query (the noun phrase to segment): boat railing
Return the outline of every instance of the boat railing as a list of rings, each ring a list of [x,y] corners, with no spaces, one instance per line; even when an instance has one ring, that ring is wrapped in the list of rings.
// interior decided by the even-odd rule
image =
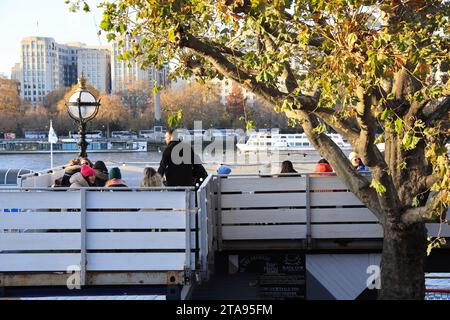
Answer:
[[[351,249],[364,248],[381,249],[383,230],[377,218],[341,181],[337,176],[332,176],[328,173],[322,175],[318,173],[279,174],[255,175],[248,174],[224,176],[213,176],[212,181],[216,192],[210,201],[216,203],[213,215],[215,222],[215,246],[219,251],[225,249],[244,249],[258,244],[265,248],[274,247],[291,247],[295,241],[297,248],[314,249]],[[428,236],[450,237],[450,226],[437,223],[427,223]]]
[[[191,188],[83,188],[76,190],[45,188],[13,188],[4,192],[0,192],[0,213],[0,274],[1,286],[67,286],[70,278],[75,278],[78,285],[188,285],[199,269],[198,266],[200,253],[197,246],[198,229],[196,218],[195,191]]]

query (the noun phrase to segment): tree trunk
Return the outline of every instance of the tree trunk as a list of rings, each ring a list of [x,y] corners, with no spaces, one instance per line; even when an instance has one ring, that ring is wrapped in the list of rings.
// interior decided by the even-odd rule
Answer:
[[[397,224],[387,221],[384,226],[384,236],[381,269],[381,289],[379,293],[379,299],[388,300],[423,300],[425,293],[424,263],[426,251],[426,231],[424,223],[416,223],[409,226],[404,229],[400,229]]]

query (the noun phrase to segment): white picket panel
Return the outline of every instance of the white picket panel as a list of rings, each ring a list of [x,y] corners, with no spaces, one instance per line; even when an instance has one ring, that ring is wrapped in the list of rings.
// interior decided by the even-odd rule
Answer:
[[[150,229],[154,228],[165,229],[185,229],[185,211],[145,211],[137,212],[88,212],[87,217],[87,229]],[[72,230],[80,229],[80,213],[72,212],[51,212],[47,213],[37,212],[22,212],[20,213],[8,213],[0,214],[0,230],[16,229],[20,230],[25,229],[31,230],[36,229],[74,229]],[[191,227],[195,228],[195,222],[193,218],[191,222]]]
[[[37,188],[46,188],[51,186],[56,178],[54,178],[54,180],[52,175],[42,175],[38,176],[33,176],[22,180],[22,187]]]
[[[279,193],[277,194],[226,194],[221,196],[221,208],[229,208],[270,207],[306,206],[306,193]]]
[[[87,271],[167,271],[172,270],[180,271],[184,269],[185,259],[185,252],[181,253],[175,252],[177,253],[88,253],[87,258],[88,263],[87,266]],[[195,266],[195,255],[191,253],[191,258],[192,266]]]
[[[29,175],[21,179],[21,185],[19,182],[19,186],[23,187],[32,188],[45,188],[49,187],[54,184],[54,181],[59,178],[61,178],[64,174],[64,170],[56,170],[54,173],[50,174],[46,174],[37,176],[33,175]]]
[[[132,249],[180,249],[184,250],[186,247],[186,236],[185,232],[107,232],[88,232],[86,244],[88,250],[104,250],[117,249],[121,250]],[[195,233],[191,231],[191,248],[195,249]]]
[[[80,213],[72,212],[21,212],[19,213],[0,213],[0,229],[20,229],[18,230],[27,229],[80,229]]]
[[[107,232],[88,232],[87,237],[86,246],[88,250],[136,249],[185,249],[186,243],[186,237],[185,232]],[[25,251],[44,250],[48,251],[69,250],[80,250],[81,238],[79,233],[0,233],[0,250],[20,251],[21,250]],[[191,231],[191,248],[195,248],[195,233]]]
[[[378,220],[374,214],[370,210],[366,208],[329,208],[325,209],[311,209],[311,223],[322,223],[327,222],[331,223],[346,222],[378,222]]]
[[[177,253],[87,253],[87,271],[93,271],[180,271],[184,269],[185,257],[185,253]],[[0,255],[0,272],[7,272],[22,271],[26,272],[61,271],[65,272],[72,266],[78,266],[80,263],[80,254],[76,253],[66,253],[44,254],[32,253],[34,254],[6,254]],[[192,253],[191,260],[194,266],[196,256]]]
[[[281,208],[283,209],[251,210],[222,210],[222,224],[233,224],[256,223],[306,223],[306,209],[293,209]]]
[[[305,186],[306,186],[304,177],[261,177],[263,178],[255,177],[237,177],[235,178],[229,177],[226,179],[221,179],[221,193],[234,192],[264,191],[292,191],[305,190]]]
[[[336,176],[327,176],[317,177],[313,176],[311,177],[310,178],[310,189],[313,190],[346,190],[349,188]]]
[[[67,271],[68,267],[80,264],[81,258],[79,253],[66,253],[44,254],[33,253],[31,254],[0,254],[0,272],[27,271],[31,272],[48,271]]]
[[[326,225],[312,225],[311,229],[312,234],[312,238],[317,239],[331,239],[354,238],[383,238],[383,233],[381,225],[377,224],[328,224]]]
[[[171,192],[145,191],[135,192],[125,191],[103,192],[98,192],[92,191],[87,193],[86,198],[86,205],[87,209],[106,209],[129,208],[168,208],[181,209],[186,208],[186,197],[185,192],[176,192],[178,191]]]
[[[50,209],[73,208],[80,208],[80,192],[62,192],[44,191],[40,192],[38,191],[22,192],[14,191],[12,192],[0,192],[0,208],[8,208],[31,209]]]
[[[151,229],[155,228],[164,229],[186,229],[186,211],[140,211],[138,212],[88,212],[87,217],[87,229]]]
[[[354,205],[365,206],[361,202],[353,193],[349,192],[314,192],[310,194],[311,200],[311,207],[318,206],[347,206]]]
[[[222,223],[225,224],[262,223],[306,223],[306,209],[295,209],[281,208],[279,209],[242,210],[222,210]],[[325,209],[311,209],[311,219],[312,223],[322,223],[327,222],[331,223],[352,222],[378,222],[378,220],[374,214],[367,208],[329,208]]]
[[[275,239],[302,239],[306,238],[306,225],[259,225],[255,226],[222,226],[222,234],[223,240],[252,240]]]
[[[275,176],[271,177],[241,177],[230,177],[221,180],[221,193],[236,192],[265,191],[289,191],[306,190],[306,176],[300,177],[279,177]],[[310,190],[346,190],[349,188],[336,176],[310,176]]]
[[[432,223],[428,223],[427,222],[426,227],[428,231],[428,236],[430,236],[435,237],[439,235],[442,237],[450,237],[450,225],[446,224]],[[449,216],[450,212],[447,212],[447,216],[448,214]]]
[[[0,233],[0,250],[42,250],[80,250],[80,233]],[[4,258],[6,255],[0,255]]]

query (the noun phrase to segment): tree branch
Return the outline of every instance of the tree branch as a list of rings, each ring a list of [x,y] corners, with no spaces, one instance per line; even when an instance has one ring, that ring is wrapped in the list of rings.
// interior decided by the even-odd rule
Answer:
[[[347,120],[339,119],[335,116],[335,110],[327,108],[318,108],[317,103],[315,98],[310,96],[300,94],[293,96],[280,91],[275,87],[269,87],[261,83],[258,83],[252,75],[240,69],[214,48],[207,43],[203,43],[198,39],[189,34],[185,33],[185,37],[181,45],[190,49],[209,62],[224,76],[241,84],[262,98],[269,103],[274,105],[281,102],[285,99],[289,99],[296,106],[300,106],[301,110],[312,112],[320,117],[329,125],[352,143],[359,137],[359,131],[354,129]],[[295,118],[295,110],[293,110]]]
[[[315,147],[323,157],[325,157],[332,164],[333,168],[339,177],[360,200],[377,216],[380,221],[384,221],[384,217],[383,212],[377,197],[376,191],[370,187],[370,183],[367,179],[356,172],[341,149],[324,133],[318,134],[313,130],[319,123],[315,115],[301,110],[297,110],[295,118],[299,120],[309,140]]]
[[[376,120],[371,111],[372,101],[372,96],[365,93],[364,88],[359,85],[356,90],[356,94],[359,100],[356,106],[357,119],[360,129],[360,135],[358,141],[358,151],[360,155],[366,164],[370,167],[378,165],[381,159],[378,158],[373,147],[375,141],[376,127]]]
[[[426,123],[428,124],[435,120],[443,119],[447,119],[448,121],[448,115],[450,111],[450,96],[445,96],[441,101],[437,102],[437,103],[433,101],[424,106],[423,111],[423,115],[425,118]]]
[[[207,42],[208,41],[211,45],[213,47],[219,52],[223,54],[229,55],[234,57],[241,58],[245,55],[244,53],[238,50],[235,50],[222,44],[216,43],[206,39],[203,41]]]
[[[215,48],[209,44],[204,42],[185,31],[180,30],[180,46],[183,47],[188,48],[209,62],[223,75],[228,78],[240,83],[247,88],[267,101],[274,104],[289,97],[274,86],[268,86],[265,84],[257,81],[255,77],[241,69],[235,64],[231,62],[220,52]],[[316,101],[313,97],[306,95],[295,95],[295,102],[300,104],[305,108],[309,110],[314,110],[316,107]]]
[[[294,97],[288,95],[280,91],[275,87],[270,87],[262,83],[258,83],[253,76],[245,72],[231,62],[221,53],[217,49],[182,30],[180,30],[181,35],[180,40],[180,46],[190,49],[213,65],[224,76],[244,85],[247,88],[251,90],[271,104],[275,104],[283,99],[291,99],[295,105],[301,108],[291,111],[295,114],[294,118],[301,119],[303,127],[308,137],[321,154],[330,160],[336,171],[353,193],[377,215],[381,220],[383,212],[377,198],[376,191],[371,187],[367,179],[359,175],[352,167],[346,156],[342,151],[329,137],[324,134],[316,135],[313,130],[318,124],[316,114],[328,123],[333,124],[333,119],[336,120],[333,109],[321,108],[317,108],[317,103],[315,98],[307,95],[298,95]],[[359,135],[348,124],[342,121],[337,126],[335,120],[333,127],[337,127],[338,131],[351,140],[355,139]]]
[[[414,123],[417,117],[418,119],[423,109],[430,101],[428,99],[421,102],[413,101],[405,117],[404,116],[405,121],[408,126],[413,126]]]
[[[429,190],[434,184],[440,180],[440,177],[436,174],[431,174],[427,176],[424,176],[418,181],[419,189]]]
[[[404,67],[394,75],[394,80],[393,84],[392,91],[395,100],[390,102],[390,105],[396,105],[396,112],[399,116],[403,116],[406,112],[410,110],[407,102],[405,98],[406,95],[413,93],[417,91],[421,88],[421,84],[417,79],[413,78],[407,69]]]
[[[285,61],[283,64],[284,68],[284,70],[282,78],[284,80],[287,92],[290,93],[294,91],[297,87],[297,81],[289,62]],[[263,40],[265,44],[268,49],[274,52],[276,52],[278,48],[277,48],[275,43],[273,39],[271,38],[270,34],[269,30],[268,32],[269,27],[267,23],[263,23],[264,32],[262,36],[263,36]]]
[[[406,210],[402,216],[402,222],[408,225],[419,222],[435,222],[442,219],[442,216],[439,220],[439,215],[444,215],[444,220],[446,213],[447,207],[442,204],[446,201],[448,202],[449,194],[448,190],[442,190],[439,192],[434,194],[434,196],[428,201],[426,205],[421,207],[413,208]],[[433,217],[433,213],[437,213],[437,216]]]
[[[388,218],[394,221],[399,219],[396,209],[400,207],[400,200],[395,187],[393,179],[388,173],[388,166],[384,158],[381,153],[375,145],[376,121],[371,109],[372,105],[376,103],[374,94],[366,93],[363,87],[358,86],[356,90],[356,94],[358,98],[358,102],[356,106],[357,115],[357,119],[360,129],[360,134],[356,148],[364,162],[370,167],[374,179],[375,179],[385,187],[386,191],[377,195],[381,206],[387,214]]]

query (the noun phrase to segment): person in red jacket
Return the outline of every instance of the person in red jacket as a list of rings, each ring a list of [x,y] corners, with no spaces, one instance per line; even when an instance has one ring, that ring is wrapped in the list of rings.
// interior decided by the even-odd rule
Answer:
[[[326,172],[332,172],[334,171],[332,167],[330,165],[327,160],[322,158],[322,159],[319,160],[315,167],[314,173],[315,172],[319,173]],[[335,174],[333,173],[331,174],[322,174],[319,176],[334,176]]]

